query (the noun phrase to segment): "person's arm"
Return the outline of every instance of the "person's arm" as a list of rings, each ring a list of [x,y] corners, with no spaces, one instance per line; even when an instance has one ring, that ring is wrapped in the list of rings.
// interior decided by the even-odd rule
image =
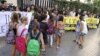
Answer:
[[[28,40],[28,35],[26,35],[25,40],[27,46]]]

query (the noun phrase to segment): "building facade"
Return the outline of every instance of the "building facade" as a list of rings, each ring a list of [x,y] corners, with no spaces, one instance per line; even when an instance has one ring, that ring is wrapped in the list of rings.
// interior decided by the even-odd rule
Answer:
[[[93,3],[94,0],[58,0],[61,1],[80,1],[82,3]]]
[[[8,4],[10,4],[8,3],[15,5],[13,6],[18,6],[24,8],[31,5],[36,5],[42,7],[51,7],[52,5],[52,0],[6,0]],[[4,1],[2,0],[0,0],[0,1]]]
[[[20,8],[21,7],[25,8],[26,6],[35,5],[42,7],[51,7],[52,5],[52,0],[17,0],[17,4]]]

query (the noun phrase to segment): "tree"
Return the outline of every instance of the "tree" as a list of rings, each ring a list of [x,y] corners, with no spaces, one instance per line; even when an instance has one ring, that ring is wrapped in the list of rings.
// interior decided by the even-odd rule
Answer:
[[[73,0],[70,0],[71,3]]]
[[[79,2],[80,2],[80,0],[76,0]]]
[[[100,12],[100,0],[94,0],[94,3],[93,4],[96,9]]]
[[[94,0],[94,5],[100,7],[100,0]]]
[[[87,0],[87,3],[91,4],[91,0]]]
[[[98,8],[100,8],[100,0],[94,0],[94,1],[93,5]]]

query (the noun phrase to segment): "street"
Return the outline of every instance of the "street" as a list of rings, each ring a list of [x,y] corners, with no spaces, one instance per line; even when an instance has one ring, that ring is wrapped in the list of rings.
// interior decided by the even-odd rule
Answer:
[[[97,29],[93,29],[89,30],[89,31],[88,35],[85,36],[84,41],[84,48],[83,49],[79,49],[78,45],[72,41],[75,39],[75,35],[74,32],[70,31],[66,31],[66,33],[65,33],[63,38],[62,39],[62,43],[60,48],[58,49],[57,50],[55,45],[51,48],[48,47],[46,48],[47,50],[46,56],[100,56],[99,52],[100,54],[100,34],[99,36],[100,32],[100,28]],[[0,39],[0,56],[12,56],[10,55],[11,51],[11,46],[10,45],[6,45],[4,41],[5,40]],[[18,54],[18,52],[16,56],[20,55]]]

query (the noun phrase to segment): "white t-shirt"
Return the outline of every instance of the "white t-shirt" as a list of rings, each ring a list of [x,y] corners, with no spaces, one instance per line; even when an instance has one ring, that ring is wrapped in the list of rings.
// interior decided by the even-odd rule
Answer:
[[[83,24],[83,28],[82,33],[83,33],[87,34],[88,32],[87,25],[86,21],[81,21]]]
[[[22,36],[23,37],[24,37],[28,34],[28,30],[27,30],[25,26],[21,25],[18,27],[17,33],[19,37],[20,36],[24,28],[25,29],[26,29],[23,33]]]
[[[75,12],[71,11],[70,14],[70,16],[75,17]]]

